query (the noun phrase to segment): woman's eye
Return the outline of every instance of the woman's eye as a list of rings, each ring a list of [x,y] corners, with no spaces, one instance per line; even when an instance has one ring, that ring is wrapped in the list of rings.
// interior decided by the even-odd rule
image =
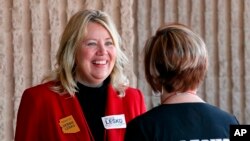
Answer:
[[[104,44],[107,46],[113,45],[113,42],[109,41]]]
[[[91,42],[87,43],[87,46],[94,46],[98,45],[94,42]]]

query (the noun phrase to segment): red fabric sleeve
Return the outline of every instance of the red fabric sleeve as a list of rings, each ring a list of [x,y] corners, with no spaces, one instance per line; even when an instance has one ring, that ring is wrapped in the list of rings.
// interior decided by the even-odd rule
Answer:
[[[39,121],[41,115],[39,115],[43,112],[36,110],[41,108],[38,107],[42,105],[43,104],[40,104],[38,100],[34,99],[33,95],[31,94],[26,90],[23,94],[22,97],[19,108],[17,116],[16,128],[15,141],[34,141],[38,139],[43,137],[39,137],[40,130],[39,132],[41,121]]]

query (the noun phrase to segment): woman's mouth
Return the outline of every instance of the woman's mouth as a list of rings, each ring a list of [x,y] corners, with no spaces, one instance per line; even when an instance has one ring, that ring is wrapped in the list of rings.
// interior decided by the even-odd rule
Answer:
[[[99,65],[103,65],[107,64],[107,60],[99,60],[97,61],[93,61],[93,63]]]

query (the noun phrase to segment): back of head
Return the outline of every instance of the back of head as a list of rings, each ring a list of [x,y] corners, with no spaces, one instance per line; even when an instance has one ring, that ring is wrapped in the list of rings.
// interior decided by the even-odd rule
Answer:
[[[206,74],[208,65],[208,57],[206,48],[205,44],[201,38],[185,25],[177,24],[171,24],[169,25],[165,25],[161,27],[157,30],[155,35],[148,39],[145,46],[145,54],[144,58],[145,72],[146,78],[148,82],[154,91],[161,91],[163,86],[167,92],[184,92],[184,91],[197,89],[202,82]]]

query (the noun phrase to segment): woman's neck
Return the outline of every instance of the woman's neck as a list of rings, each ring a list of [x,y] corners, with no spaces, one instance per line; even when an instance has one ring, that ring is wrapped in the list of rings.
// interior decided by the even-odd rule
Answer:
[[[103,84],[103,82],[99,84],[91,84],[81,80],[76,80],[83,85],[87,86],[88,87],[94,88],[98,88],[102,86]]]
[[[197,102],[205,102],[197,95],[196,94],[196,90],[188,90],[190,91],[180,92],[176,92],[168,93],[163,91],[163,95],[161,97],[161,104],[169,104],[180,103]]]

